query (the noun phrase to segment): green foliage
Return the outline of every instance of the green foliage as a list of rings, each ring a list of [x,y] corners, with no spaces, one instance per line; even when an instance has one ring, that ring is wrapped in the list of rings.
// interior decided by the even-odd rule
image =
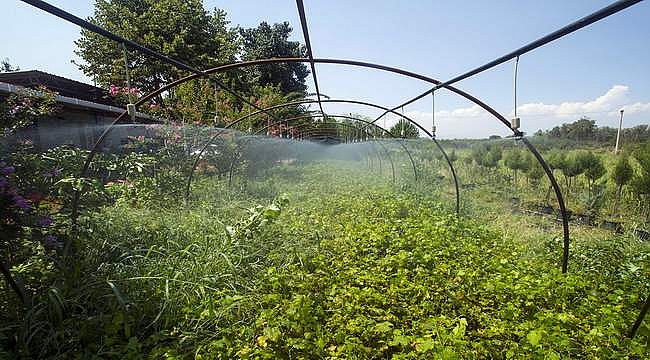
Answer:
[[[555,150],[550,151],[546,157],[546,160],[549,166],[553,170],[562,170],[565,166],[565,162],[567,161],[566,156],[566,152],[558,149],[553,149]]]
[[[584,168],[584,174],[591,183],[592,183],[599,179],[606,174],[606,170],[600,157],[599,157],[591,152],[584,153],[582,160],[582,165]]]
[[[119,154],[100,154],[91,164],[90,177],[78,178],[86,151],[63,147],[43,153],[21,152],[10,159],[20,165],[8,178],[16,189],[44,189],[50,198],[39,210],[51,211],[54,200],[65,210],[73,188],[81,189],[82,210],[75,233],[70,233],[66,213],[55,213],[52,228],[75,244],[69,258],[39,240],[44,229],[21,230],[19,252],[10,269],[27,287],[34,303],[27,312],[5,281],[0,284],[0,357],[47,358],[198,358],[202,359],[349,358],[647,358],[650,329],[645,321],[634,341],[624,337],[648,289],[648,246],[627,236],[609,236],[598,240],[573,231],[569,274],[560,273],[561,229],[547,218],[534,237],[525,231],[529,219],[494,205],[459,218],[438,202],[447,195],[440,179],[413,184],[410,173],[406,178],[410,185],[393,186],[383,174],[368,170],[358,161],[307,161],[304,153],[275,140],[251,142],[249,138],[220,137],[202,159],[187,203],[180,200],[198,139],[213,134],[208,130],[172,127],[157,128],[150,139],[132,139]],[[509,148],[501,165],[501,146],[473,148],[479,167],[497,170],[487,186],[474,190],[486,196],[499,195],[498,177],[514,157],[531,164],[526,172],[533,182],[535,166],[531,156]],[[207,168],[227,165],[236,153],[245,161],[235,173],[235,186]],[[432,142],[409,141],[413,154],[431,154]],[[421,163],[422,173],[439,175],[435,160]],[[588,157],[577,153],[568,156],[588,169]],[[402,149],[386,140],[386,150],[396,155]],[[449,156],[466,158],[461,150],[452,149]],[[279,163],[274,160],[295,157],[300,161]],[[643,169],[643,152],[634,155]],[[496,231],[499,221],[507,223],[504,231]],[[394,159],[405,164],[403,156]]]
[[[634,172],[632,166],[630,165],[628,157],[624,155],[620,155],[617,159],[613,170],[611,173],[611,177],[614,181],[617,186],[621,187],[629,183],[633,176]]]
[[[129,1],[117,0],[97,0],[95,4],[94,14],[89,18],[90,22],[119,35],[137,42],[163,54],[190,64],[202,69],[233,61],[238,49],[235,31],[227,28],[226,13],[220,10],[215,10],[211,13],[205,10],[200,0],[164,0],[160,1],[140,0]],[[80,39],[75,42],[78,48],[75,53],[85,62],[77,65],[85,75],[96,80],[100,84],[106,87],[112,84],[125,85],[126,78],[122,48],[111,40],[87,30],[82,30]],[[146,55],[129,49],[127,57],[132,85],[147,93],[180,77],[183,72],[172,65],[155,60]]]
[[[550,130],[536,132],[535,135],[541,137],[544,142],[553,142],[557,145],[572,147],[576,147],[582,144],[589,144],[608,145],[613,146],[616,140],[618,129],[609,127],[598,127],[593,119],[584,117],[572,123],[568,123],[557,126]],[[624,142],[635,143],[650,140],[650,131],[647,125],[638,125],[631,128],[625,128],[621,130],[621,138]]]
[[[37,120],[55,114],[59,109],[56,103],[56,93],[41,87],[37,89],[21,89],[16,93],[10,95],[6,98],[1,99],[0,104],[0,124],[5,137],[20,128],[31,125]]]
[[[253,60],[269,58],[300,57],[304,54],[304,48],[296,41],[288,41],[292,29],[288,22],[278,23],[271,25],[263,21],[257,28],[239,29],[239,33],[242,43],[242,60]],[[309,73],[306,65],[302,63],[289,63],[287,64],[269,64],[257,66],[244,70],[249,83],[263,86],[270,85],[279,85],[282,92],[286,94],[296,92],[304,95],[307,88],[305,80]]]
[[[509,169],[513,170],[514,174],[514,179],[515,185],[517,182],[517,172],[520,171],[526,172],[530,167],[530,157],[526,156],[521,150],[515,148],[506,153],[506,155],[504,158],[504,165]]]
[[[546,174],[540,163],[536,159],[530,155],[529,161],[530,165],[526,171],[526,175],[531,183],[536,186],[540,184],[541,180]]]
[[[645,211],[646,215],[650,220],[650,141],[635,152],[634,156],[638,163],[639,167],[639,171],[632,180],[631,184],[634,191],[645,203]]]
[[[15,66],[10,63],[8,58],[4,58],[4,59],[0,61],[0,72],[8,72],[19,71],[20,69],[19,67]]]
[[[502,149],[497,145],[490,145],[492,146],[480,147],[475,150],[473,154],[474,160],[478,165],[489,168],[496,168],[503,155]]]
[[[390,133],[395,137],[402,138],[417,138],[420,136],[419,129],[415,125],[408,121],[404,119],[400,119],[398,122],[389,129]]]

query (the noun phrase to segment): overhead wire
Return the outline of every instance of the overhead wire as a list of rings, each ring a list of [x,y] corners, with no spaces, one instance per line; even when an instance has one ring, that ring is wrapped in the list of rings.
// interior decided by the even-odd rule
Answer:
[[[323,110],[321,99],[321,95],[318,80],[313,54],[306,17],[303,0],[296,0],[299,15],[305,44],[307,51],[307,57],[309,58],[312,75],[315,87],[318,103],[321,113],[326,114]]]
[[[411,104],[420,99],[437,90],[448,86],[492,68],[516,57],[522,55],[592,24],[598,21],[613,15],[638,3],[644,0],[619,0],[601,9],[575,21],[557,30],[527,44],[509,53],[487,63],[434,86],[430,89],[417,96],[406,101],[392,108],[392,110]],[[382,115],[377,118],[381,118]]]
[[[67,21],[112,40],[139,51],[142,53],[174,66],[180,69],[188,71],[197,75],[208,77],[210,75],[194,67],[153,50],[133,41],[111,32],[99,26],[82,19],[66,11],[41,0],[20,0],[26,3]],[[234,90],[231,89],[222,82],[214,77],[210,79],[215,82],[218,86],[238,99],[257,110],[263,109],[250,101]],[[277,119],[275,115],[269,112],[264,113]]]

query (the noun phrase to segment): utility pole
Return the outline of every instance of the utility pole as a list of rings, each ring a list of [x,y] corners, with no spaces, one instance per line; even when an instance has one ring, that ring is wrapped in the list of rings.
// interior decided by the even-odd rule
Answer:
[[[615,150],[614,154],[616,155],[618,152],[620,136],[622,125],[624,110],[625,109],[621,109],[620,112],[620,117],[618,130],[617,134]]]

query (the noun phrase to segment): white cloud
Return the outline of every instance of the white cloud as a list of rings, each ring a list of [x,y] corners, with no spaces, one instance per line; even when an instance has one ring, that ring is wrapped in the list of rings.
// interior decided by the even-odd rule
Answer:
[[[628,103],[629,87],[624,85],[614,85],[604,94],[592,100],[580,102],[564,102],[556,104],[548,104],[541,102],[523,104],[517,107],[518,116],[522,118],[522,128],[531,133],[539,129],[547,129],[565,122],[576,120],[582,116],[587,116],[603,120],[598,121],[599,125],[611,125],[616,122],[618,113],[621,108],[625,109],[625,115],[650,114],[650,102],[642,102]],[[444,138],[467,138],[486,137],[493,134],[510,136],[511,132],[491,115],[477,105],[467,107],[437,111],[435,115],[438,136]],[[409,111],[405,114],[427,129],[431,130],[432,118],[431,112]],[[387,121],[388,128],[396,122],[396,117],[394,116]],[[637,121],[647,122],[647,119],[639,119]],[[505,117],[514,117],[512,112]],[[631,127],[635,124],[627,124]]]
[[[650,102],[646,103],[636,102],[636,103],[624,106],[625,114],[634,114],[641,113],[650,112]]]
[[[521,105],[517,107],[518,116],[552,116],[560,118],[571,118],[576,116],[587,115],[593,113],[605,113],[618,110],[621,106],[625,104],[626,97],[629,91],[629,87],[624,85],[615,85],[603,95],[591,101],[583,102],[563,102],[559,104],[530,103]],[[646,104],[639,103],[640,106],[645,105],[650,105],[650,103]]]

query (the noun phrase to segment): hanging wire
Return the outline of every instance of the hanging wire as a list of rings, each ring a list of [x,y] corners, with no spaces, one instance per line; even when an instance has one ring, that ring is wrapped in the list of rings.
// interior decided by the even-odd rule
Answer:
[[[213,121],[214,125],[217,126],[218,122],[218,87],[216,83],[214,85],[215,103],[215,113]]]
[[[123,42],[121,43],[122,47],[123,57],[125,69],[126,80],[127,90],[127,94],[129,103],[127,105],[127,110],[130,116],[132,121],[135,122],[136,118],[136,113],[133,98],[133,93],[131,87],[131,81],[129,71],[129,66],[128,62],[126,45]]]
[[[519,131],[520,125],[520,119],[517,115],[517,82],[518,72],[519,56],[517,56],[515,60],[514,74],[513,87],[514,109],[514,116],[511,122],[511,128],[515,133],[515,138],[520,136],[523,134]]]
[[[514,92],[513,90],[514,96],[514,116],[516,119],[517,115],[517,78],[518,72],[519,56],[517,56],[516,59],[515,63],[514,78]]]
[[[406,137],[405,136],[404,131],[404,123],[403,116],[400,120],[401,133],[400,131],[400,133],[402,138]],[[402,106],[401,111],[402,117],[404,114],[404,106],[403,108]]]
[[[431,93],[432,97],[432,129],[431,134],[432,132],[432,138],[435,138],[436,134],[435,115],[435,91],[434,91]]]

